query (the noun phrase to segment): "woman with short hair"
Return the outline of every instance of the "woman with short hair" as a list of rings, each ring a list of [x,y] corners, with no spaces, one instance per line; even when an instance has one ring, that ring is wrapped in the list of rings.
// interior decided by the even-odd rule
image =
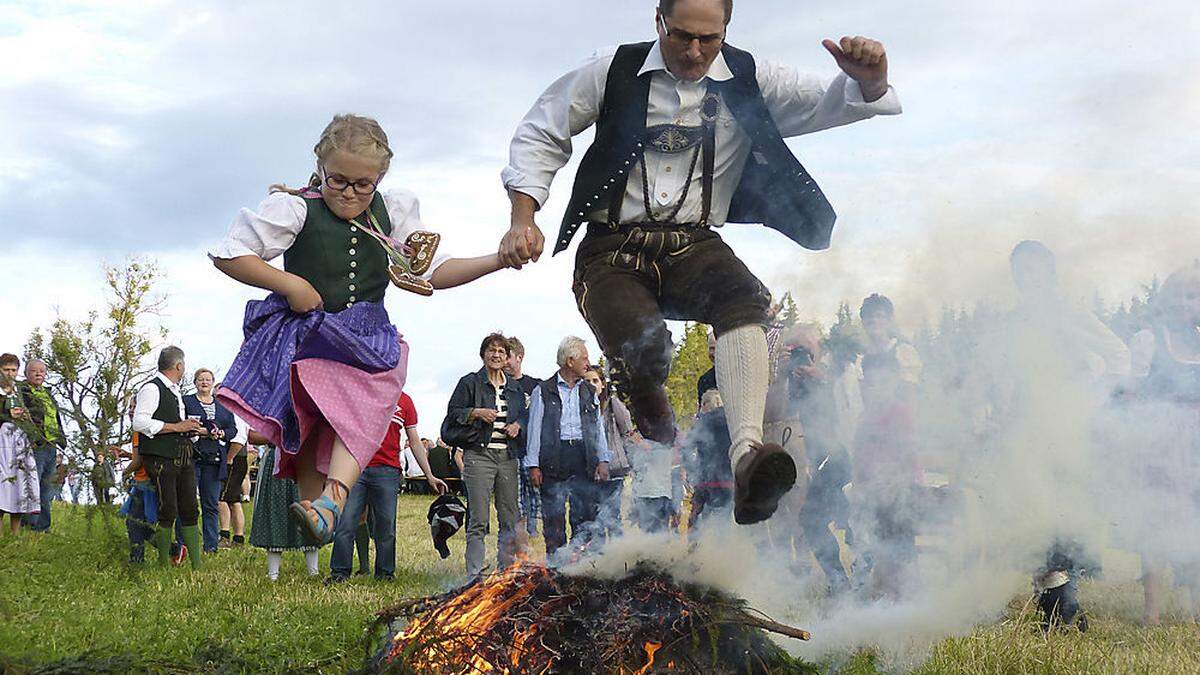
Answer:
[[[224,461],[229,443],[237,433],[233,414],[214,397],[215,379],[213,372],[205,367],[194,372],[193,383],[196,388],[195,393],[184,396],[185,411],[188,417],[198,419],[204,427],[194,445],[197,485],[200,498],[202,533],[204,553],[215,553],[218,549],[219,510],[218,505],[225,465]]]
[[[510,354],[509,341],[502,335],[494,332],[483,339],[479,353],[484,367],[462,377],[450,398],[444,432],[449,432],[448,442],[464,451],[462,478],[467,491],[469,518],[467,529],[466,565],[468,575],[475,576],[483,572],[486,549],[484,540],[490,518],[490,505],[494,494],[498,525],[498,564],[502,568],[513,563],[516,545],[516,529],[519,517],[518,494],[518,462],[524,451],[524,430],[520,422],[526,415],[525,395],[515,378],[507,377],[504,370]]]

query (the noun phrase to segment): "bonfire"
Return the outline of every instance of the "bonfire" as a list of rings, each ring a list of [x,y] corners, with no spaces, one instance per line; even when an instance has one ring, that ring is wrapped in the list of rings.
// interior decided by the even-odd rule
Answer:
[[[379,623],[391,626],[383,646],[373,660],[373,669],[381,672],[467,674],[618,673],[622,675],[648,675],[656,673],[813,673],[812,667],[788,655],[768,637],[767,631],[798,639],[809,639],[807,632],[775,622],[749,608],[744,601],[709,588],[677,583],[668,575],[644,565],[633,568],[625,577],[617,580],[571,575],[536,564],[519,563],[442,595],[407,602],[380,612]]]

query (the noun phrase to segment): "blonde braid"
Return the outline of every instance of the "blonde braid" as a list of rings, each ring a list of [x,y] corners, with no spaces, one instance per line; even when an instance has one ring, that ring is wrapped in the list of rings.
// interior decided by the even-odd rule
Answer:
[[[381,164],[381,173],[387,173],[393,153],[389,146],[387,136],[378,122],[372,118],[350,114],[341,114],[335,116],[322,133],[320,139],[314,147],[314,153],[322,164],[336,151],[340,150],[353,154],[378,159]],[[270,186],[269,192],[286,192],[293,195],[299,195],[310,189],[321,186],[321,178],[314,172],[310,177],[308,184],[305,188],[291,189],[281,183]]]

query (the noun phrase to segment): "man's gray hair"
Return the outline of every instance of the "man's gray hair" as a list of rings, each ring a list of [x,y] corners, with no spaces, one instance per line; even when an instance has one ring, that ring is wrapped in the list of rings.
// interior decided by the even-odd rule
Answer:
[[[48,366],[45,361],[39,358],[29,358],[26,363],[25,368],[25,372],[28,373],[35,364],[39,364],[48,370]]]
[[[158,371],[164,372],[184,362],[185,358],[183,350],[176,346],[172,345],[162,349],[158,358]]]
[[[568,359],[572,357],[578,357],[582,355],[586,348],[586,344],[584,340],[575,336],[568,336],[562,340],[558,348],[557,355],[557,364],[561,367],[566,365]]]

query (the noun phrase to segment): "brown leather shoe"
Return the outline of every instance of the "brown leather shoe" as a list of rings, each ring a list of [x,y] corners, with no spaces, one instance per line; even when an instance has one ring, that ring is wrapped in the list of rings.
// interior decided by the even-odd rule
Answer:
[[[748,453],[740,459],[735,469],[734,516],[738,524],[752,524],[766,520],[776,511],[781,497],[794,487],[797,475],[795,463],[789,454],[777,443],[754,444]]]

